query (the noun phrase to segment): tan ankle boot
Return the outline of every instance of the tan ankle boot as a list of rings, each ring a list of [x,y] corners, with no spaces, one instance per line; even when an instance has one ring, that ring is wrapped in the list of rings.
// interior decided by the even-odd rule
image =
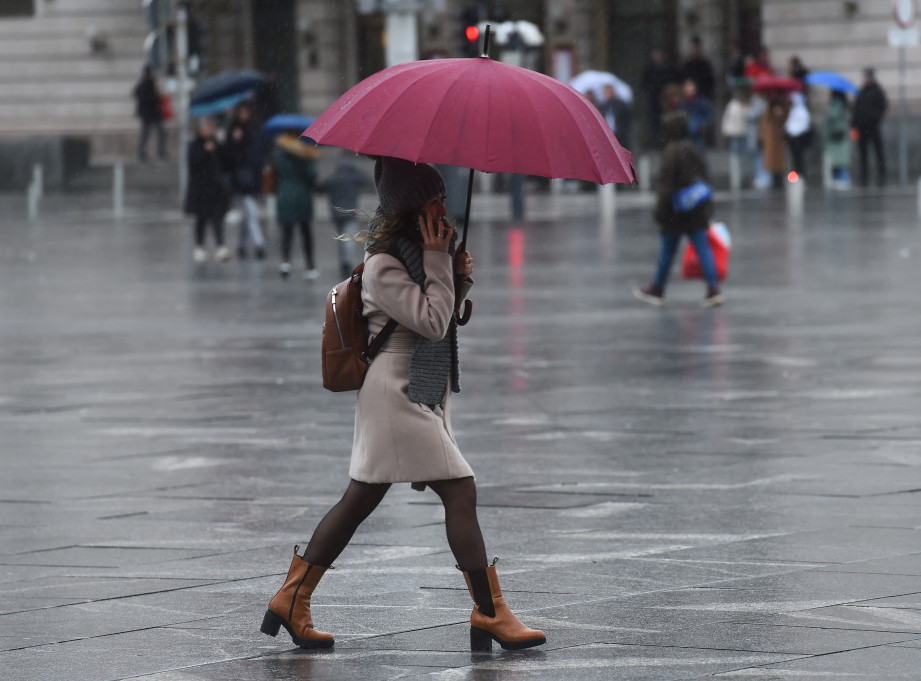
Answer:
[[[495,566],[497,557],[485,571],[464,572],[469,591],[476,604],[477,600],[474,583],[482,577],[476,573],[485,573],[491,594],[494,616],[489,616],[483,613],[479,604],[474,606],[471,616],[471,649],[475,651],[490,651],[494,639],[503,649],[522,649],[546,643],[546,637],[542,631],[528,628],[513,614],[505,602],[500,587]]]
[[[331,634],[314,630],[310,609],[311,595],[327,568],[309,563],[297,554],[299,547],[295,545],[293,558],[284,584],[271,601],[263,619],[261,631],[273,637],[277,635],[280,627],[284,626],[296,644],[302,648],[324,648],[333,646],[335,637]]]

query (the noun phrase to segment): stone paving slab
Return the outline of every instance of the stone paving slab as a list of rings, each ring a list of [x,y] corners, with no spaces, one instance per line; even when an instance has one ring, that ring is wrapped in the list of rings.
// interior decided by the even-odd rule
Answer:
[[[504,197],[476,197],[470,246],[477,258],[474,320],[462,333],[463,392],[455,402],[454,431],[478,478],[481,522],[508,601],[526,622],[547,630],[548,644],[530,651],[472,654],[467,634],[470,600],[444,538],[444,514],[433,493],[394,488],[321,583],[314,600],[316,623],[338,636],[334,651],[306,652],[257,631],[266,605],[286,571],[294,544],[304,545],[321,514],[338,499],[347,478],[354,398],[319,389],[318,343],[325,293],[336,277],[335,246],[322,219],[316,229],[322,276],[316,283],[278,278],[274,260],[193,265],[188,221],[153,197],[131,194],[125,219],[116,223],[102,196],[47,197],[38,223],[26,223],[22,198],[0,196],[4,230],[0,257],[0,670],[22,681],[81,680],[445,679],[915,679],[921,658],[921,350],[921,303],[916,292],[921,236],[915,195],[896,188],[831,196],[811,190],[801,213],[788,211],[782,194],[719,195],[717,213],[731,228],[734,247],[725,308],[702,310],[700,283],[673,278],[667,307],[657,311],[635,302],[628,289],[650,276],[657,245],[647,196],[618,193],[618,215],[599,217],[594,196],[529,196],[529,223],[508,222]]]

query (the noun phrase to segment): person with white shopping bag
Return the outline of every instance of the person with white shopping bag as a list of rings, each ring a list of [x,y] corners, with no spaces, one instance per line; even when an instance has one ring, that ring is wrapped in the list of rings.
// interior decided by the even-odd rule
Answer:
[[[681,112],[674,112],[664,116],[663,129],[666,142],[662,154],[655,218],[660,227],[661,239],[656,272],[652,283],[645,287],[632,289],[634,296],[645,303],[659,307],[664,305],[665,292],[674,259],[683,236],[687,237],[696,251],[707,287],[701,306],[710,307],[721,305],[725,300],[720,290],[716,267],[708,239],[708,228],[712,210],[712,188],[705,182],[706,164],[703,155],[689,137],[687,116]]]

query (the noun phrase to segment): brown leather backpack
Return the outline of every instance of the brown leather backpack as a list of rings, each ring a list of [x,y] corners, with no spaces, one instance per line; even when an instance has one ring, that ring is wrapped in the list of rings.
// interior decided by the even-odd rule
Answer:
[[[326,300],[326,318],[322,330],[322,371],[323,387],[334,392],[356,390],[361,387],[368,367],[396,326],[396,321],[390,319],[369,347],[367,324],[362,311],[361,291],[364,263],[356,267],[351,276],[331,289]]]

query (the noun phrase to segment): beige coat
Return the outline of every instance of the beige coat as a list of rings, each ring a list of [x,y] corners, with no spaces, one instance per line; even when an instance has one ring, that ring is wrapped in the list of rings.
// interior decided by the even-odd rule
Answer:
[[[352,479],[369,483],[424,482],[473,476],[473,472],[458,448],[450,424],[450,386],[446,384],[444,401],[433,409],[410,401],[408,397],[409,365],[416,342],[420,336],[435,340],[445,337],[454,308],[453,258],[446,253],[425,250],[423,257],[426,280],[424,292],[411,278],[399,260],[388,254],[366,255],[362,295],[364,310],[372,337],[381,331],[388,318],[396,319],[398,325],[380,353],[372,362],[357,396],[354,437],[349,474]],[[462,287],[461,295],[465,296],[472,282]]]

